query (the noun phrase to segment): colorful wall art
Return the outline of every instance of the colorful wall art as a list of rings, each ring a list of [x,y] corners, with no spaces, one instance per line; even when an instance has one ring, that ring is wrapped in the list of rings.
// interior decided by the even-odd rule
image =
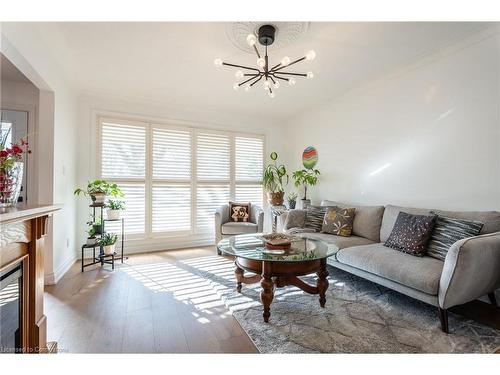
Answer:
[[[318,154],[317,150],[313,147],[311,146],[307,146],[303,152],[302,159],[303,164],[306,169],[310,169],[314,168],[318,161]]]

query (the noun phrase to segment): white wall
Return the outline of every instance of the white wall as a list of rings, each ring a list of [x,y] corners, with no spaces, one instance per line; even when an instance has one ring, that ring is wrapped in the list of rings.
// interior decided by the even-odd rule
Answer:
[[[98,174],[95,157],[97,137],[97,119],[99,115],[115,116],[132,119],[163,122],[176,122],[190,126],[264,134],[266,138],[266,155],[275,150],[280,153],[284,153],[280,125],[272,120],[258,116],[248,117],[226,112],[217,112],[188,107],[170,106],[162,103],[142,102],[125,98],[119,98],[90,93],[86,93],[79,96],[78,167],[78,186],[85,186],[88,180],[96,178]],[[142,241],[136,242],[129,240],[125,242],[125,253],[131,253],[210,244],[213,242],[203,239],[199,242],[193,238],[177,238],[166,240],[146,242]],[[88,215],[88,200],[79,197],[78,204],[77,229],[77,237],[79,242],[84,243],[86,236],[85,232]]]
[[[46,241],[46,256],[45,261],[46,283],[55,283],[75,261],[78,246],[75,237],[76,201],[71,192],[76,183],[77,152],[76,141],[76,96],[73,89],[67,84],[68,80],[62,75],[61,70],[36,25],[28,23],[2,23],[1,51],[39,90],[37,147],[38,169],[38,204],[62,204],[62,209],[54,215]]]
[[[293,169],[301,167],[301,153],[305,147],[311,145],[317,148],[319,155],[318,167],[322,173],[319,185],[309,190],[314,202],[330,199],[370,204],[397,204],[410,206],[464,210],[500,210],[500,110],[499,79],[500,75],[499,46],[500,37],[497,30],[490,30],[416,63],[396,73],[334,99],[327,104],[313,108],[299,117],[286,122],[286,132],[292,135],[286,163]]]

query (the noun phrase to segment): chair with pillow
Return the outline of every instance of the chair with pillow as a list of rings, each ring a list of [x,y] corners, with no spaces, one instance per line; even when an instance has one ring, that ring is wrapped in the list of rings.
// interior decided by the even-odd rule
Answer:
[[[263,231],[264,212],[261,207],[247,203],[242,203],[230,202],[218,208],[215,213],[215,223],[216,245],[222,238],[242,234],[259,233]],[[218,249],[218,254],[221,254]]]

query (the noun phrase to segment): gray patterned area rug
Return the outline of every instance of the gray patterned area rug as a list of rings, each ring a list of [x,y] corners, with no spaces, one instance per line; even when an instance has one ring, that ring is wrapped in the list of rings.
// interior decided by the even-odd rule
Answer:
[[[309,295],[294,287],[276,289],[272,305],[270,323],[264,323],[262,317],[262,308],[259,297],[260,289],[259,284],[243,285],[242,294],[237,293],[235,289],[235,280],[232,274],[233,265],[229,260],[219,257],[219,267],[196,267],[202,276],[209,280],[226,305],[255,344],[261,353],[493,353],[500,345],[500,331],[452,313],[448,314],[451,334],[445,334],[441,331],[436,308],[413,299],[328,265],[329,285],[325,309],[320,307],[317,295]],[[315,283],[315,276],[303,278],[310,283]]]

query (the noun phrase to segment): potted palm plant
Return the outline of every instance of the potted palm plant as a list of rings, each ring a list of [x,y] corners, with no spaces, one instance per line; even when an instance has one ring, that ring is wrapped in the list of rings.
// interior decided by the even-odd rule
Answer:
[[[105,207],[107,208],[107,218],[110,220],[119,220],[121,211],[125,209],[125,207],[124,202],[120,200],[111,199],[106,203]]]
[[[117,241],[118,237],[118,235],[113,233],[106,233],[102,235],[102,237],[98,240],[100,246],[103,246],[103,250],[105,255],[110,255],[114,253],[115,251],[115,245]]]
[[[292,176],[295,181],[294,184],[297,188],[303,185],[304,187],[304,196],[302,199],[303,203],[307,201],[307,187],[316,185],[318,181],[318,176],[320,175],[320,171],[317,169],[305,169],[299,170],[293,172]]]
[[[284,197],[284,185],[288,184],[289,177],[286,170],[285,166],[283,164],[279,165],[277,161],[278,155],[275,151],[270,154],[271,161],[273,159],[273,163],[267,165],[264,170],[263,177],[263,188],[266,190],[269,203],[274,206],[283,205]]]
[[[120,198],[124,197],[124,193],[121,190],[116,183],[111,183],[105,180],[101,179],[97,179],[93,181],[89,181],[85,190],[81,188],[77,188],[74,192],[75,195],[83,194],[85,196],[90,196],[93,204],[100,205],[104,204],[106,197],[111,197]]]

